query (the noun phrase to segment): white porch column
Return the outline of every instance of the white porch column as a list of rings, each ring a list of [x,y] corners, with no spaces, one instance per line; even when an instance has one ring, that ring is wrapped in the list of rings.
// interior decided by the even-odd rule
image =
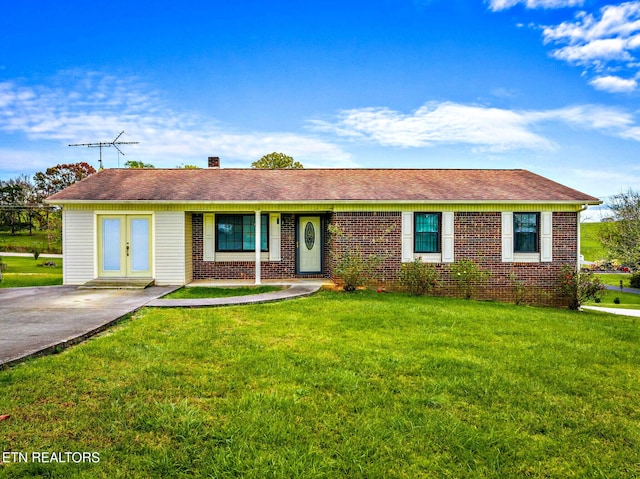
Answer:
[[[260,286],[261,282],[261,211],[256,209],[255,214],[255,284]]]

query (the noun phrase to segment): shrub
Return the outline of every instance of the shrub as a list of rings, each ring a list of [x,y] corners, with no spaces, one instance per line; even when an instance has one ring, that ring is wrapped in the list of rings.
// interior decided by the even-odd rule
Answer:
[[[32,251],[32,252],[34,259],[34,260],[38,260],[38,259],[40,255],[40,251],[36,248],[35,247]]]
[[[630,286],[633,288],[639,288],[640,290],[640,272],[635,272],[630,278]]]
[[[570,309],[577,310],[585,302],[591,300],[601,299],[605,292],[605,287],[598,278],[591,273],[585,273],[577,271],[572,265],[565,265],[561,270],[559,280],[561,295],[567,299],[567,304]]]
[[[471,299],[473,293],[479,285],[485,281],[490,274],[489,272],[483,269],[476,263],[472,260],[461,260],[454,263],[451,268],[451,275],[453,280],[456,284],[459,291],[466,299]]]
[[[519,306],[526,298],[528,294],[528,287],[525,281],[518,278],[517,274],[513,271],[509,276],[511,287],[514,297],[514,303]]]
[[[369,280],[373,278],[375,269],[381,261],[376,255],[369,255],[366,259],[358,248],[350,250],[346,250],[340,255],[336,255],[336,259],[335,276],[344,283],[343,287],[345,291],[354,291],[357,287],[365,285]]]
[[[621,302],[619,297],[615,297],[617,298],[614,298],[613,303],[616,304],[620,304]]]
[[[423,295],[433,290],[437,283],[439,278],[439,273],[433,265],[422,261],[421,258],[416,258],[413,262],[401,264],[399,275],[399,281],[402,287],[410,293],[414,295]]]

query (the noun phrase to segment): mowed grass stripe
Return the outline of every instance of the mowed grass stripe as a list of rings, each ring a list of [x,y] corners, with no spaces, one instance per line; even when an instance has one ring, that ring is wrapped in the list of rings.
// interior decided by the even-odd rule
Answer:
[[[52,357],[41,358],[0,373],[0,413],[12,413],[11,420],[0,423],[0,449],[16,451],[51,450],[100,451],[99,465],[6,464],[0,473],[89,477],[486,477],[628,477],[640,474],[640,421],[639,321],[631,318],[443,298],[415,298],[399,294],[323,292],[312,297],[279,304],[209,309],[146,309],[97,338]]]

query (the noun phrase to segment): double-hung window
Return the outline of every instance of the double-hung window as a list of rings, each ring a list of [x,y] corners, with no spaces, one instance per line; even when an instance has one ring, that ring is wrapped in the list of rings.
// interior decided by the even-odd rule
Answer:
[[[440,253],[441,223],[441,213],[414,213],[414,253]]]
[[[225,215],[216,215],[216,251],[221,252],[246,252],[255,251],[255,214],[239,214]],[[261,251],[268,252],[268,215],[264,214],[261,217],[260,233]]]
[[[539,253],[539,213],[514,213],[513,217],[514,221],[514,227],[513,231],[514,235],[514,253]]]

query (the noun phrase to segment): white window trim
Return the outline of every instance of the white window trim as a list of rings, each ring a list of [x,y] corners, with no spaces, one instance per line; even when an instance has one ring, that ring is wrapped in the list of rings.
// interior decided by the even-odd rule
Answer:
[[[215,214],[211,213],[203,213],[203,261],[208,261],[225,262],[230,261],[243,262],[255,260],[255,252],[220,252],[216,253],[215,248],[216,237],[215,220]],[[271,213],[269,216],[270,225],[269,240],[269,252],[262,252],[260,256],[261,262],[272,261],[276,262],[281,260],[281,213]],[[209,233],[207,231],[210,226]]]
[[[539,231],[540,253],[514,253],[514,223],[513,218],[514,212],[502,212],[502,229],[501,233],[502,239],[502,262],[529,263],[552,262],[553,258],[552,249],[553,251],[553,212],[539,212],[540,224],[538,225]]]
[[[441,249],[441,253],[416,253],[414,250],[414,211],[405,211],[401,213],[402,224],[401,239],[402,254],[401,261],[404,263],[411,262],[418,258],[425,263],[449,263],[454,261],[454,212],[441,212]]]

